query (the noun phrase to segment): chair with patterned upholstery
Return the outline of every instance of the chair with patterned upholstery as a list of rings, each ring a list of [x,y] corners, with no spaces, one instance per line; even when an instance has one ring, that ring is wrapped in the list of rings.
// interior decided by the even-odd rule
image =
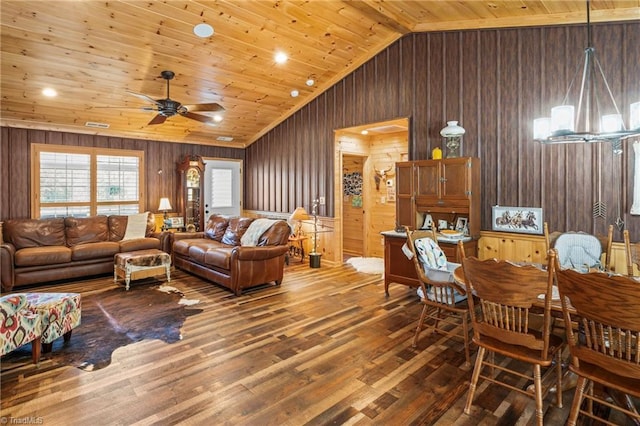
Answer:
[[[421,230],[411,231],[406,227],[407,239],[407,246],[412,254],[412,258],[419,281],[419,293],[423,306],[413,340],[413,347],[417,346],[419,335],[425,326],[427,321],[431,319],[433,331],[446,336],[462,338],[464,343],[466,364],[470,364],[470,342],[469,309],[466,300],[466,290],[453,280],[452,273],[454,269],[460,265],[447,262],[446,257],[439,247],[435,233],[431,231]]]
[[[629,231],[624,229],[623,236],[625,249],[626,271],[627,276],[632,277],[634,276],[634,265],[640,270],[640,243],[631,243],[630,238]]]
[[[563,313],[566,323],[576,324],[578,327],[566,327],[566,333],[571,355],[571,364],[568,369],[579,376],[567,425],[576,425],[577,416],[581,415],[610,424],[609,419],[600,419],[593,410],[594,402],[622,413],[635,420],[635,424],[640,424],[640,415],[631,397],[640,398],[640,286],[637,281],[621,275],[612,275],[600,272],[581,273],[571,270],[564,270],[554,263],[551,267],[556,276],[563,306]],[[584,398],[588,402],[581,408]]]
[[[38,314],[29,309],[26,294],[11,294],[0,297],[0,355],[4,355],[28,343],[32,344],[32,358],[34,363],[38,363],[41,349],[41,319]]]
[[[610,271],[613,261],[612,256],[613,234],[614,229],[613,225],[609,225],[607,235],[593,235],[582,232],[549,232],[548,222],[544,222],[543,226],[546,249],[547,254],[553,248],[557,249],[558,261],[563,268],[570,268],[597,269]]]

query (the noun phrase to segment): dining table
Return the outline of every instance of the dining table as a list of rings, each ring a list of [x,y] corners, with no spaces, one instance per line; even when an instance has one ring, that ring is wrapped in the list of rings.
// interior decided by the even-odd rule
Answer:
[[[550,307],[552,316],[562,318],[563,312],[562,303],[557,286],[553,285],[553,295]],[[458,266],[453,272],[453,278],[458,284],[464,288],[466,286],[465,281],[464,271],[462,266]],[[544,309],[545,305],[545,295],[541,294],[539,297],[537,302],[532,305],[535,307]],[[568,302],[567,306],[572,314],[576,313],[573,307]],[[534,265],[543,268],[543,265],[529,263],[529,265]]]

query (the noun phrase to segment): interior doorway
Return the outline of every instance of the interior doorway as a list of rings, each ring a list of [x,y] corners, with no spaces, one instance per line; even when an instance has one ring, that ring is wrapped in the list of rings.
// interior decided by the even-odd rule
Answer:
[[[335,156],[336,172],[334,186],[336,190],[336,217],[340,219],[336,224],[340,229],[340,240],[336,245],[338,258],[343,259],[347,256],[384,257],[384,245],[380,232],[395,229],[395,162],[408,160],[409,118],[401,118],[389,121],[374,123],[336,130],[335,137]],[[357,193],[358,178],[361,180],[361,192]]]
[[[363,235],[364,235],[364,209],[362,199],[363,191],[363,185],[364,165],[367,157],[358,155],[342,154],[342,161],[343,189],[342,205],[343,241],[343,252],[344,256],[364,256],[365,251]]]

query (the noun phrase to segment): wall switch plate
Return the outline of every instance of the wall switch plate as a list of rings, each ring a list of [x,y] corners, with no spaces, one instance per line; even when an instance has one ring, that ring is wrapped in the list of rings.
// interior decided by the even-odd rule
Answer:
[[[325,197],[321,196],[320,198],[319,196],[319,204],[321,205],[325,205]]]

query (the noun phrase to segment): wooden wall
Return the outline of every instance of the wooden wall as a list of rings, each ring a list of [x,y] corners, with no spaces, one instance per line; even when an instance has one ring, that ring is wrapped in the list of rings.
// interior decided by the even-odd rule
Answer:
[[[312,199],[325,195],[327,203],[319,213],[331,217],[337,208],[334,190],[333,130],[402,117],[411,118],[409,159],[427,159],[433,147],[441,145],[440,131],[448,120],[458,120],[467,131],[463,141],[463,155],[480,157],[482,165],[482,229],[491,230],[491,205],[542,207],[547,221],[553,230],[580,230],[601,234],[618,216],[618,197],[621,215],[634,240],[640,240],[640,218],[628,215],[632,200],[633,157],[630,153],[631,141],[626,141],[622,157],[614,156],[609,146],[560,145],[542,146],[532,140],[532,122],[535,117],[546,115],[552,105],[560,103],[572,77],[582,58],[586,40],[585,25],[570,26],[408,34],[321,95],[247,149],[245,208],[266,211],[291,212],[298,205],[309,206]],[[640,99],[640,21],[593,25],[593,41],[609,83],[624,116],[628,117],[629,104]],[[592,207],[599,192],[608,207],[606,220],[593,220]]]
[[[199,155],[205,157],[244,159],[244,150],[187,144],[168,143],[152,141],[106,137],[92,135],[10,128],[2,127],[0,133],[0,220],[11,218],[30,217],[30,145],[33,143],[141,150],[145,151],[146,195],[146,209],[156,213],[160,197],[169,197],[172,206],[176,206],[177,188],[177,180],[176,165],[187,155]]]

